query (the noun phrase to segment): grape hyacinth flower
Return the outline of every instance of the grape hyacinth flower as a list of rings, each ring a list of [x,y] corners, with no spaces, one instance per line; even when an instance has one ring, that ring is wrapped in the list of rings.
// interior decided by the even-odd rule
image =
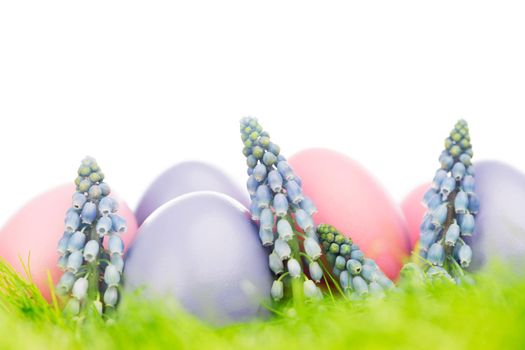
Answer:
[[[380,269],[373,259],[366,258],[364,254],[352,240],[344,235],[333,226],[326,224],[320,224],[317,228],[317,234],[329,265],[332,269],[334,277],[338,279],[341,287],[345,293],[355,298],[362,297],[366,295],[384,295],[385,291],[390,290],[394,288],[394,284]]]
[[[59,266],[64,272],[56,288],[59,295],[67,298],[65,312],[72,316],[79,316],[83,310],[95,309],[99,314],[108,313],[117,305],[119,295],[118,290],[121,280],[124,265],[123,256],[124,244],[120,235],[126,231],[126,220],[117,214],[118,204],[113,198],[109,197],[110,188],[104,181],[104,176],[95,160],[87,156],[82,162],[78,170],[78,176],[75,181],[77,191],[72,195],[72,207],[66,212],[65,221],[65,231],[58,244],[59,260]],[[106,240],[108,248],[103,247]]]
[[[475,217],[479,209],[479,201],[475,192],[474,169],[472,163],[473,152],[471,146],[468,126],[465,120],[459,120],[445,141],[445,149],[439,157],[441,166],[436,172],[430,188],[425,194],[422,203],[428,209],[420,228],[419,254],[424,262],[424,269],[430,278],[437,275],[456,280],[464,274],[464,269],[468,267],[472,258],[472,251],[468,243],[473,233],[475,224]]]
[[[248,168],[247,188],[252,202],[250,208],[252,219],[258,223],[261,244],[268,249],[269,266],[275,277],[270,293],[274,300],[280,300],[291,293],[293,297],[301,295],[309,299],[317,299],[323,296],[317,284],[323,277],[323,271],[320,264],[321,250],[318,240],[312,215],[317,211],[313,202],[303,194],[300,179],[294,172],[290,165],[280,153],[280,147],[271,141],[268,133],[264,131],[255,118],[248,117],[242,119],[240,123],[241,138],[244,144],[243,154],[245,155]],[[304,266],[308,266],[308,273],[304,272]]]

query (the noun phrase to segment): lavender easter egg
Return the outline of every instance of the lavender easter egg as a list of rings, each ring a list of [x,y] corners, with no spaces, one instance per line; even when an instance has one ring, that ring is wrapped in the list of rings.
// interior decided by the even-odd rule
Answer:
[[[476,270],[493,260],[508,263],[522,270],[525,265],[525,211],[522,206],[525,201],[525,174],[509,165],[495,161],[482,161],[475,164],[476,193],[480,202],[480,209],[476,219],[475,231],[469,242],[473,251],[473,258],[470,268]],[[419,187],[403,201],[403,210],[405,211],[411,232],[411,236],[416,237],[424,214],[420,204],[422,197],[423,187]]]
[[[0,232],[0,256],[13,266],[18,272],[24,275],[24,270],[19,257],[28,265],[28,258],[33,280],[45,297],[50,299],[50,291],[47,276],[48,271],[50,272],[53,282],[57,282],[61,272],[57,265],[57,261],[59,257],[57,250],[57,244],[64,231],[64,215],[71,206],[71,199],[76,187],[72,184],[66,184],[50,190],[38,196],[30,201],[14,215],[10,218]],[[112,194],[112,197],[116,198],[119,204],[119,214],[127,220],[127,232],[122,235],[126,248],[133,238],[137,230],[137,225],[132,210],[116,195]]]
[[[187,194],[169,201],[156,210],[141,226],[126,261],[125,282],[128,290],[144,287],[147,295],[162,296],[173,295],[185,309],[204,320],[214,324],[224,324],[250,319],[263,312],[260,301],[268,298],[272,280],[267,261],[267,254],[260,244],[257,229],[250,219],[248,210],[235,200],[225,195],[215,192],[206,191]]]
[[[388,277],[395,279],[398,275],[403,263],[404,258],[409,254],[409,240],[403,215],[399,207],[371,174],[358,163],[345,155],[334,151],[323,149],[308,149],[293,156],[288,160],[302,180],[304,193],[313,200],[319,212],[313,216],[316,224],[325,223],[333,225],[359,245],[366,255],[374,259]]]
[[[245,206],[248,206],[248,195],[230,177],[217,167],[207,163],[196,161],[187,161],[175,165],[165,171],[155,179],[143,195],[136,209],[136,218],[140,226],[150,214],[163,204],[178,196],[196,191],[213,191],[225,194],[235,199]]]
[[[496,260],[510,263],[522,270],[525,265],[525,211],[523,205],[525,201],[525,174],[506,164],[494,161],[486,161],[475,164],[476,190],[480,203],[480,210],[476,220],[476,229],[472,238],[473,260],[471,265],[473,269],[479,268],[489,261]]]

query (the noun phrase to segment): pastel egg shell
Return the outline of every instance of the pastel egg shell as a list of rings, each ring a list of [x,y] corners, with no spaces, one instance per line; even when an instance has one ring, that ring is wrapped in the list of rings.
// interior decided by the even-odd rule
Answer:
[[[143,195],[136,209],[136,215],[139,226],[141,225],[147,217],[159,207],[170,200],[184,194],[196,191],[214,191],[226,194],[235,199],[245,206],[249,203],[247,193],[225,173],[221,169],[214,165],[208,163],[197,161],[187,161],[176,164],[165,171],[153,181]]]
[[[268,298],[272,281],[267,254],[259,241],[257,228],[250,218],[248,210],[231,197],[215,192],[203,191],[186,194],[171,200],[160,207],[143,223],[126,261],[125,278],[127,290],[145,287],[146,294],[159,297],[170,295],[176,298],[185,309],[204,320],[219,325],[247,320],[265,313],[260,301]]]

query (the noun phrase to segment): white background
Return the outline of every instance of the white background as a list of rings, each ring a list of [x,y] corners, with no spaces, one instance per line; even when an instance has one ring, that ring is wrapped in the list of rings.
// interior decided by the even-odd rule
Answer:
[[[245,165],[238,132],[238,119],[246,115],[257,116],[287,156],[307,147],[321,146],[341,151],[364,164],[398,201],[415,186],[432,178],[445,137],[459,117],[469,120],[476,160],[491,158],[506,161],[525,171],[524,137],[525,95],[525,10],[515,2],[410,1],[310,2],[306,1],[173,2],[93,2],[7,1],[0,3],[0,225],[30,198],[51,187],[74,179],[78,163],[87,153],[97,158],[112,186],[134,207],[150,181],[165,168],[182,160],[199,159],[218,164],[238,180],[240,187],[245,185]]]

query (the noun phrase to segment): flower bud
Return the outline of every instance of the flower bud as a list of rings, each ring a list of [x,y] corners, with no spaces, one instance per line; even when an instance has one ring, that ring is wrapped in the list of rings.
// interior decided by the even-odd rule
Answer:
[[[112,213],[115,213],[118,209],[118,203],[113,198],[109,197],[105,197],[100,200],[98,207],[99,211],[102,215],[108,215]]]
[[[58,294],[62,295],[66,295],[71,289],[72,288],[74,283],[75,283],[75,277],[73,273],[69,272],[65,272],[61,277],[58,284],[57,285],[57,290]]]
[[[464,191],[468,194],[471,194],[475,192],[475,184],[474,177],[471,175],[465,175],[461,183],[461,186],[463,190]]]
[[[451,171],[452,175],[452,176],[456,181],[460,181],[462,179],[466,172],[466,168],[464,164],[459,162],[457,163],[455,163]]]
[[[309,270],[310,278],[316,282],[319,283],[321,280],[323,276],[323,272],[322,269],[317,261],[314,261],[309,264]]]
[[[449,246],[454,246],[460,235],[460,227],[456,223],[452,223],[447,230],[445,237],[445,244]]]
[[[277,217],[281,217],[281,218],[287,215],[289,206],[287,198],[284,194],[280,193],[279,193],[274,196],[274,197],[272,205],[274,210]]]
[[[301,277],[302,271],[301,272],[301,267],[299,263],[296,259],[292,258],[288,260],[287,264],[287,268],[289,273],[291,277],[296,278],[297,278]]]
[[[85,224],[91,224],[96,220],[97,214],[97,207],[95,203],[91,202],[86,202],[88,203],[85,203],[82,209],[81,215],[82,223]]]
[[[273,273],[277,275],[278,275],[284,272],[284,265],[281,258],[280,257],[274,250],[269,256],[269,266]]]
[[[260,227],[259,230],[259,236],[263,246],[269,246],[273,245],[274,235],[272,229],[268,229],[263,227]]]
[[[102,195],[102,191],[99,185],[93,185],[89,188],[88,193],[88,198],[92,200],[99,200]]]
[[[311,299],[315,298],[319,295],[318,292],[317,287],[313,281],[311,280],[305,280],[303,284],[303,288],[305,297],[309,299]]]
[[[110,263],[117,268],[118,271],[122,274],[124,267],[124,262],[122,254],[112,254],[110,259]]]
[[[458,255],[459,261],[461,266],[464,268],[468,267],[470,265],[472,258],[472,250],[469,245],[465,244],[459,249]]]
[[[319,245],[313,238],[309,237],[307,237],[304,241],[304,247],[306,254],[312,258],[314,260],[318,260],[321,256],[321,250]]]
[[[81,251],[78,250],[71,253],[68,258],[66,266],[66,270],[71,272],[75,274],[77,273],[83,262],[83,256]]]
[[[71,236],[71,233],[68,233],[66,232],[59,241],[57,249],[58,253],[62,256],[65,254],[66,254],[68,246],[68,242]]]
[[[81,209],[86,201],[87,200],[85,195],[84,194],[79,192],[75,192],[72,198],[72,207],[76,209]]]
[[[439,190],[444,179],[448,177],[448,172],[442,169],[438,169],[432,181],[431,189],[434,190]]]
[[[110,216],[112,224],[111,227],[112,231],[121,234],[126,232],[127,231],[127,227],[126,220],[122,217],[116,214],[112,214],[108,216]]]
[[[287,181],[291,181],[295,179],[295,175],[292,169],[288,163],[288,162],[287,162],[283,160],[277,162],[277,168],[282,177]]]
[[[109,238],[108,247],[110,254],[113,255],[115,254],[122,255],[124,251],[124,244],[120,236],[115,234],[111,234]]]
[[[302,191],[299,185],[295,181],[291,180],[285,183],[285,188],[287,192],[287,195],[289,199],[292,203],[297,205],[298,204],[302,201],[303,197]]]
[[[446,220],[448,213],[448,207],[447,203],[443,203],[433,210],[431,214],[432,215],[431,222],[434,226],[439,227],[443,226]]]
[[[83,277],[76,280],[72,288],[72,296],[81,301],[86,297],[88,288],[88,280],[84,277]]]
[[[257,187],[259,186],[259,182],[255,179],[254,175],[252,175],[248,177],[248,178],[246,186],[250,197],[254,197],[256,194]]]
[[[340,272],[339,277],[340,284],[343,290],[345,291],[351,288],[351,277],[348,271],[346,270],[344,270]]]
[[[471,193],[469,196],[468,209],[470,213],[475,215],[479,213],[480,205],[479,199],[477,195],[475,193]]]
[[[456,195],[454,202],[454,205],[456,214],[463,214],[467,213],[468,200],[468,196],[465,192],[460,190]]]
[[[283,181],[282,177],[278,171],[277,170],[273,170],[268,173],[268,182],[269,186],[274,193],[279,193],[282,189]]]
[[[291,256],[291,248],[287,242],[279,238],[275,241],[275,246],[274,250],[281,260],[285,260],[290,258]]]
[[[465,216],[464,214],[460,223],[461,231],[461,236],[464,237],[472,236],[472,234],[474,230],[475,224],[475,220],[473,215],[469,213],[465,214]]]
[[[101,236],[108,234],[110,231],[112,226],[112,222],[111,218],[107,216],[102,216],[104,217],[99,218],[98,223],[97,221],[96,230],[100,237]]]
[[[277,162],[277,158],[273,153],[269,152],[265,152],[262,160],[265,165],[267,166],[271,166]]]
[[[64,308],[64,314],[68,315],[69,316],[75,316],[79,314],[80,312],[80,301],[75,298],[70,298]]]
[[[283,240],[284,241],[288,241],[292,239],[294,235],[292,228],[289,222],[285,219],[280,219],[277,223],[277,232],[279,236],[279,238]]]
[[[378,270],[377,270],[369,265],[364,265],[362,266],[361,275],[366,281],[371,282],[376,281],[379,277],[379,275]]]
[[[302,201],[300,203],[300,207],[310,216],[311,216],[317,212],[317,209],[315,205],[311,199],[307,197],[303,197]]]
[[[455,179],[451,177],[446,177],[448,178],[444,179],[441,185],[440,190],[443,199],[449,198],[448,197],[448,196],[451,192],[455,190],[456,185],[456,181]]]
[[[303,231],[313,228],[314,224],[312,218],[305,211],[301,209],[297,209],[295,212],[295,218],[298,225]]]
[[[112,286],[118,286],[118,285],[120,281],[120,273],[118,269],[110,263],[105,269],[104,276],[104,280],[107,285],[111,287]]]
[[[77,212],[73,211],[68,211],[66,215],[65,222],[65,231],[68,232],[74,232],[79,228],[80,222],[80,218]]]
[[[279,281],[280,280],[275,280],[272,285],[271,290],[271,295],[274,300],[278,301],[282,299],[283,297],[283,291],[284,287],[283,282]]]
[[[442,245],[438,243],[434,243],[429,249],[427,256],[427,260],[432,264],[435,265],[442,266],[444,262],[445,253]]]
[[[267,169],[265,165],[258,163],[254,168],[253,175],[255,178],[259,183],[263,181],[266,177],[267,173]]]
[[[274,216],[271,210],[267,208],[266,208],[261,211],[260,218],[260,227],[265,229],[268,230],[272,230],[272,229],[274,225]]]
[[[102,193],[102,196],[107,196],[109,195],[111,191],[110,187],[107,183],[103,182],[99,184],[100,189]]]
[[[256,199],[259,204],[259,207],[264,208],[269,208],[270,203],[272,199],[272,195],[270,190],[268,186],[266,185],[259,185],[256,192]]]
[[[360,250],[353,250],[350,255],[351,259],[354,259],[359,261],[362,262],[364,261],[364,253]]]
[[[256,199],[253,199],[251,203],[250,208],[251,217],[253,221],[259,221],[260,219],[260,214],[262,209],[260,207]]]
[[[349,259],[346,263],[346,269],[353,275],[358,275],[360,274],[362,269],[362,265],[360,261],[353,259]]]
[[[113,307],[115,306],[118,300],[118,291],[116,287],[115,286],[111,286],[106,289],[103,299],[106,306]]]
[[[359,296],[364,296],[362,295],[368,294],[368,286],[366,282],[363,278],[359,276],[355,276],[352,280],[352,285],[354,289]]]
[[[70,252],[81,250],[85,247],[84,246],[86,238],[85,234],[79,231],[77,231],[69,238],[68,242],[68,246],[67,250]]]

